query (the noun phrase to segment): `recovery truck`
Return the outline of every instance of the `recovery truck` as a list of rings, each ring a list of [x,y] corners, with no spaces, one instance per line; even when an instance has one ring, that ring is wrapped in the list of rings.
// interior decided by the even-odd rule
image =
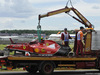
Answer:
[[[57,10],[53,11],[43,15],[39,15],[39,19],[38,32],[39,33],[41,33],[41,29],[40,22],[41,18],[46,17],[48,17],[57,14],[65,12],[66,13],[70,13],[68,12],[73,11],[79,18],[79,19],[71,15],[70,16],[80,22],[86,26],[84,27],[88,27],[87,34],[86,34],[84,39],[85,43],[84,54],[86,56],[82,57],[70,56],[61,54],[55,55],[59,50],[63,50],[62,45],[59,44],[53,41],[49,40],[41,40],[41,35],[39,34],[39,41],[33,41],[29,43],[22,43],[24,44],[18,43],[14,43],[11,39],[12,44],[7,46],[5,49],[4,55],[2,56],[0,56],[0,68],[3,69],[2,65],[3,66],[6,66],[8,70],[11,70],[17,68],[24,68],[30,73],[36,73],[38,71],[41,73],[39,74],[48,75],[52,74],[55,68],[60,67],[72,67],[76,69],[100,69],[100,47],[96,44],[100,44],[99,43],[97,39],[98,39],[100,34],[99,35],[99,31],[95,32],[97,31],[94,32],[92,25],[78,10],[73,7],[70,8],[66,6],[67,7]],[[75,53],[77,46],[77,38],[76,38],[75,37],[74,51]],[[9,55],[9,51],[14,51],[14,55]],[[18,55],[17,51],[22,52],[21,54],[19,53]],[[52,48],[51,46],[52,44]],[[77,37],[77,34],[76,36]],[[96,36],[98,37],[95,37]]]

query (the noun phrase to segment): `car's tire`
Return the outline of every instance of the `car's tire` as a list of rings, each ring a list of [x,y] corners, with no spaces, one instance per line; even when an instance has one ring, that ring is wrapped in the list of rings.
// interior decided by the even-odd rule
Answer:
[[[54,67],[52,63],[50,62],[45,62],[41,65],[41,69],[39,71],[41,75],[51,75],[53,73],[54,69]]]
[[[4,51],[0,51],[0,56],[4,56]]]

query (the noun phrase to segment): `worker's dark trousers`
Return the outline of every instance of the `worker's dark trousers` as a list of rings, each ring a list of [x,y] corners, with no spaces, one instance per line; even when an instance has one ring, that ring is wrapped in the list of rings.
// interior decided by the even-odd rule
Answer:
[[[69,41],[64,41],[65,45],[65,46],[69,47]]]
[[[77,47],[76,54],[78,57],[79,54],[80,49],[81,50],[81,54],[83,57],[83,44],[81,40],[78,40],[77,43]]]

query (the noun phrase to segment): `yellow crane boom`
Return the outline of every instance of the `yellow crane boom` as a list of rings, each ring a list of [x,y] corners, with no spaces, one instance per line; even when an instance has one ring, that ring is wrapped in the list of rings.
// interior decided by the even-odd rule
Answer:
[[[92,28],[92,24],[81,14],[78,10],[72,7],[72,8],[65,7],[65,8],[60,9],[53,11],[46,13],[48,14],[39,15],[39,20],[42,18],[47,17],[58,14],[65,12],[66,13],[70,12],[72,10],[79,18],[79,19],[69,14],[70,16],[80,22],[86,26],[84,27]]]

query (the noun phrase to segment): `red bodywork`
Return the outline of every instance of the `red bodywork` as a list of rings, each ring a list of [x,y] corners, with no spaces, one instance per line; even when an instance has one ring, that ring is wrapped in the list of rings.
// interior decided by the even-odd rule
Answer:
[[[21,43],[17,44],[19,43],[15,44],[12,44],[6,47],[7,48],[10,50],[11,50],[15,51],[13,50],[18,51],[24,51],[32,53],[34,53],[34,52],[38,54],[55,54],[60,48],[60,46],[55,42],[51,40],[42,40],[40,44],[38,41],[33,41],[29,43],[25,43],[19,44]]]

